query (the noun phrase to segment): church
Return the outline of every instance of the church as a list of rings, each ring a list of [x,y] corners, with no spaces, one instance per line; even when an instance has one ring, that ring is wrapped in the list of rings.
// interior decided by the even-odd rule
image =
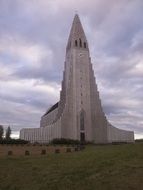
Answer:
[[[73,21],[66,49],[65,63],[64,68],[61,92],[60,93],[60,100],[50,108],[48,110],[41,118],[40,124],[40,128],[25,128],[20,131],[20,139],[27,140],[31,142],[48,143],[52,140],[56,138],[62,138],[78,140],[82,142],[88,141],[96,144],[100,143],[127,142],[127,143],[134,142],[134,131],[128,131],[116,128],[109,123],[102,108],[101,101],[99,95],[90,56],[89,48],[87,40],[81,23],[78,15],[76,14]]]

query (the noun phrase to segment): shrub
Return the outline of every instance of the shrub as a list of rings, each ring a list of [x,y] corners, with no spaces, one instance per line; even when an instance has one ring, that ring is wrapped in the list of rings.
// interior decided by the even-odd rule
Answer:
[[[136,139],[135,142],[143,142],[143,139]]]
[[[21,144],[28,144],[29,142],[24,140],[18,139],[12,139],[6,140],[8,139],[2,139],[4,140],[0,140],[0,144],[18,144],[16,145]]]
[[[58,138],[54,139],[51,141],[51,144],[57,145],[55,144],[64,145],[76,145],[80,144],[80,141],[71,139],[67,139],[63,138],[57,139]]]

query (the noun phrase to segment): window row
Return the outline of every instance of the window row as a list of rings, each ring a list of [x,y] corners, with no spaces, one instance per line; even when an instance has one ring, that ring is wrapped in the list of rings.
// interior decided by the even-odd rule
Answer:
[[[86,48],[86,42],[82,43],[82,40],[80,38],[79,40],[75,40],[75,46],[78,47],[82,47]]]

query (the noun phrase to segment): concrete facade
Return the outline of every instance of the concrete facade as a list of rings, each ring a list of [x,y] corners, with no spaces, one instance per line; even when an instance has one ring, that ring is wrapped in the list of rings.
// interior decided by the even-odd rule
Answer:
[[[60,95],[60,101],[49,109],[41,118],[40,124],[40,128],[30,129],[22,129],[20,133],[20,138],[31,141],[44,142],[48,142],[55,138],[62,138],[77,139],[83,141],[91,141],[95,143],[101,143],[124,142],[134,142],[134,132],[130,131],[121,130],[114,127],[108,122],[102,108],[96,83],[92,67],[91,60],[89,52],[88,43],[84,31],[77,13],[74,18],[68,41],[66,51],[65,66],[63,74],[62,89]]]

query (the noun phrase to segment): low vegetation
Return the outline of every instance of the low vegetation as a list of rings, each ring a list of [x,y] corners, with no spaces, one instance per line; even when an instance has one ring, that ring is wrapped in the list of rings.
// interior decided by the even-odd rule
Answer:
[[[143,139],[136,139],[135,142],[143,142]]]
[[[114,145],[106,145],[98,146],[88,145],[83,151],[71,153],[50,154],[38,156],[24,156],[20,157],[8,156],[4,158],[0,158],[0,190],[142,190],[143,188],[142,181],[143,183],[143,143],[138,143],[134,144]]]
[[[57,145],[55,144],[60,145],[77,145],[81,144],[79,140],[68,139],[62,138],[58,139],[57,137],[57,139],[53,139],[51,142],[51,144]]]
[[[11,139],[6,140],[8,139],[4,139],[0,140],[0,144],[12,144],[10,145],[15,144],[28,144],[29,142],[29,141],[18,139],[13,139],[9,138]]]

